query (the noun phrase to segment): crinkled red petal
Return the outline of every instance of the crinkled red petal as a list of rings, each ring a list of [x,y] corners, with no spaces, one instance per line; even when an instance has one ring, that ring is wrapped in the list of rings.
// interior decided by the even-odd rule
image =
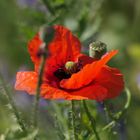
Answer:
[[[101,70],[97,77],[96,77],[95,81],[96,83],[101,85],[102,86],[107,89],[108,92],[107,93],[106,99],[113,98],[119,96],[124,87],[124,83],[123,76],[119,70],[115,68],[107,67],[109,66],[104,66]]]
[[[36,64],[38,64],[40,60],[38,56],[37,56],[39,49],[39,48],[42,43],[41,38],[40,40],[38,33],[30,42],[29,40],[28,46],[28,50],[31,57],[31,60]]]
[[[88,64],[84,66],[82,70],[81,70],[77,73],[72,75],[71,78],[67,79],[63,79],[60,83],[60,86],[65,89],[77,89],[85,86],[89,84],[96,78],[104,65],[119,51],[115,50],[113,51],[112,51],[108,53],[99,60],[91,63],[92,64]]]
[[[77,37],[72,34],[70,30],[62,26],[58,25],[56,26],[54,26],[55,32],[54,38],[50,43],[48,46],[48,53],[49,55],[46,61],[45,71],[46,75],[52,78],[53,78],[53,73],[59,68],[63,66],[64,66],[67,61],[75,61],[80,53],[81,46],[80,42]],[[32,61],[34,62],[36,71],[38,70],[39,64],[40,59],[39,59],[37,55],[38,53],[39,48],[42,42],[39,38],[39,35],[37,35],[29,42],[28,49],[31,56]]]
[[[79,56],[77,58],[78,63],[82,65],[83,66],[84,66],[91,63],[95,61],[96,60],[84,54],[79,54]]]
[[[37,73],[35,72],[30,72],[26,71],[28,72],[18,72],[16,76],[16,78],[15,89],[18,90],[25,91],[29,93],[30,94],[34,94],[35,92],[36,87],[37,83]]]

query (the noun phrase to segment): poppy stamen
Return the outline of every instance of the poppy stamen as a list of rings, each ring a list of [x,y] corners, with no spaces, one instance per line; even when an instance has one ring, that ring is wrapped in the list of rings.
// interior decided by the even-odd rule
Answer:
[[[72,61],[68,61],[67,63],[66,61],[65,68],[67,73],[70,74],[76,73],[78,71],[78,67],[77,63],[76,63]]]

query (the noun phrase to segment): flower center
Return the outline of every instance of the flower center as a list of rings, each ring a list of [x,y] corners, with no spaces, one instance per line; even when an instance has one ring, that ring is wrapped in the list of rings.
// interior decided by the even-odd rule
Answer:
[[[62,68],[58,68],[54,73],[54,74],[59,80],[66,79],[70,78],[72,76],[70,74],[66,73],[66,71]]]
[[[69,62],[66,62],[64,67],[62,68],[57,69],[54,73],[54,74],[58,79],[63,80],[61,79],[66,79],[70,78],[72,74],[78,72],[79,71],[78,66],[78,64],[72,61],[67,61]]]
[[[67,63],[66,61],[65,68],[67,73],[69,74],[76,73],[78,69],[77,65],[78,64],[72,61],[68,61]]]

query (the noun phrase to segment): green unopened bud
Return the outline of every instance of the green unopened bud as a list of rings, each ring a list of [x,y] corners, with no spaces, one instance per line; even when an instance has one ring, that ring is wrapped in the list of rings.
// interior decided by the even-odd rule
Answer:
[[[106,44],[100,41],[96,41],[92,43],[89,45],[89,56],[93,58],[98,60],[107,52],[107,48]]]
[[[68,63],[67,61],[65,65],[66,71],[69,75],[70,74],[77,72],[77,64],[76,63],[72,61],[68,61]]]
[[[49,26],[45,25],[41,27],[39,32],[39,36],[42,41],[46,43],[46,46],[54,37],[55,29],[51,26]]]

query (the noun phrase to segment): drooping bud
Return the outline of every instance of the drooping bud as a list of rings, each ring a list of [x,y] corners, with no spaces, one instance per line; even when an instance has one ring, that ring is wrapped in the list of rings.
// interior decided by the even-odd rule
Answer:
[[[77,71],[77,63],[76,63],[72,61],[68,61],[67,63],[66,61],[65,67],[68,74],[76,73]]]
[[[50,26],[45,25],[41,27],[39,32],[39,36],[41,40],[45,43],[46,43],[47,46],[48,44],[54,37],[55,29],[51,26]]]
[[[100,41],[96,41],[92,43],[89,45],[89,56],[97,60],[98,60],[107,52],[107,48],[106,44]]]
[[[46,55],[46,44],[44,43],[42,43],[39,48],[37,55],[39,57],[43,55]]]
[[[53,27],[44,25],[44,26],[41,27],[39,31],[39,38],[43,41],[39,48],[38,54],[37,54],[39,57],[43,55],[44,56],[48,55],[47,54],[47,47],[50,42],[51,42],[54,37],[54,35],[55,31]]]

